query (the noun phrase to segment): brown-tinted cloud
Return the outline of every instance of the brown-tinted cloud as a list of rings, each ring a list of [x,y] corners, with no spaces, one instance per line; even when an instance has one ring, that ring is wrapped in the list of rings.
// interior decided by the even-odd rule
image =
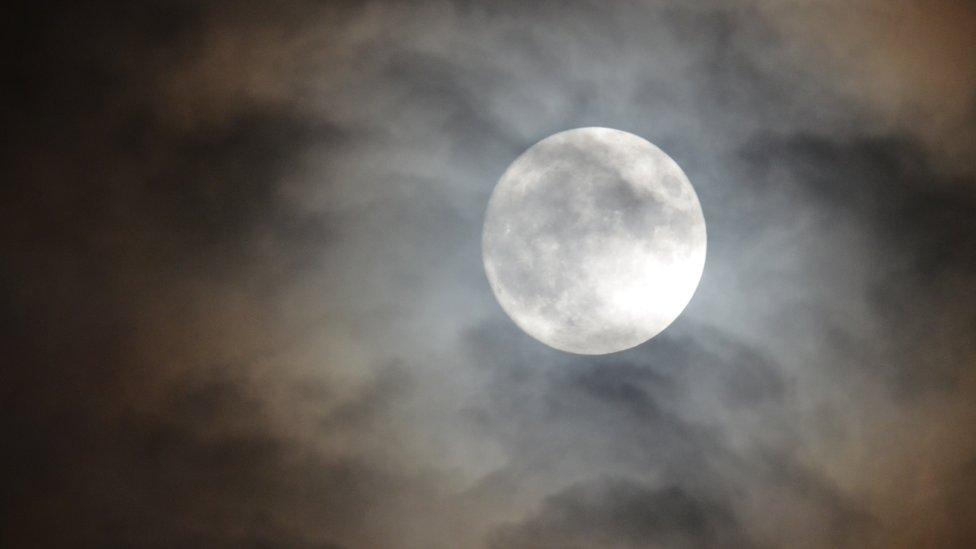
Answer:
[[[967,5],[950,3],[729,3],[445,2],[408,6],[391,2],[256,2],[48,4],[20,9],[5,21],[10,96],[0,105],[5,117],[1,277],[7,360],[0,386],[5,462],[0,537],[9,546],[528,547],[754,546],[759,547],[970,546],[974,543],[976,346],[976,187],[973,179],[974,17]],[[489,192],[510,161],[532,143],[556,131],[586,125],[613,126],[648,138],[677,160],[696,187],[709,225],[709,256],[701,286],[685,314],[663,335],[629,352],[580,358],[543,347],[513,326],[492,298],[480,264],[480,231]]]

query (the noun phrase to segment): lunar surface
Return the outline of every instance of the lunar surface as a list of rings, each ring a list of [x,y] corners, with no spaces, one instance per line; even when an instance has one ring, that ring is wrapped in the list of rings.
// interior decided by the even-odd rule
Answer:
[[[659,148],[638,136],[614,129],[590,127],[561,132],[536,143],[513,162],[494,189],[487,209],[483,235],[483,259],[487,278],[502,308],[520,328],[536,339],[559,350],[581,354],[605,354],[635,347],[660,333],[674,321],[689,302],[701,278],[706,256],[706,227],[699,200],[689,180],[677,164]]]

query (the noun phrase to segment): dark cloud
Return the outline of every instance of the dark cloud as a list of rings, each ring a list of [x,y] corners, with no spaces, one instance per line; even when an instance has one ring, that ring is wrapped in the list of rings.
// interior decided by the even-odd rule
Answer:
[[[970,6],[951,2],[846,3],[827,0],[796,6],[756,0],[736,4],[439,2],[409,7],[390,2],[159,2],[22,5],[4,18],[7,89],[0,212],[0,323],[5,333],[0,405],[5,477],[0,490],[0,544],[7,546],[405,547],[898,546],[970,547],[974,539],[976,235],[974,15]],[[702,284],[685,313],[661,336],[631,351],[603,357],[576,357],[543,347],[513,326],[491,296],[480,260],[481,223],[491,188],[514,157],[544,136],[585,124],[613,127],[643,136],[674,157],[697,189],[708,222],[709,252]]]
[[[736,525],[729,511],[708,502],[699,501],[676,487],[654,489],[627,480],[608,480],[571,487],[546,499],[540,511],[521,524],[507,527],[496,533],[492,546],[514,548],[529,547],[538,548],[549,547],[572,548],[599,547],[700,547],[725,546],[748,547],[752,545],[736,530]]]
[[[845,263],[856,259],[865,262],[867,284],[864,291],[869,308],[892,331],[892,353],[878,368],[884,369],[899,392],[917,392],[940,387],[952,391],[970,367],[966,360],[938,361],[938,367],[919,368],[919,356],[945,352],[934,347],[933,331],[965,331],[976,323],[971,294],[957,292],[958,286],[973,286],[976,269],[976,226],[970,214],[976,210],[974,198],[975,178],[967,175],[947,176],[927,158],[919,144],[903,139],[862,139],[840,142],[800,135],[784,139],[766,139],[745,149],[754,181],[761,185],[786,179],[799,199],[824,211],[823,225],[855,218],[870,246],[859,259],[838,254],[826,258],[828,268],[845,269]],[[832,332],[834,349],[855,348],[855,342],[846,341],[843,328]],[[956,341],[963,346],[971,345],[964,337]]]

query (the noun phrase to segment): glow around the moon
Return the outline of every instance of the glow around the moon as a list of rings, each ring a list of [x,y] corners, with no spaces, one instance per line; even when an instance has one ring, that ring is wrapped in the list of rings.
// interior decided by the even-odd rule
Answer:
[[[650,339],[670,325],[688,304],[701,278],[706,254],[706,228],[699,201],[686,175],[670,157],[648,141],[629,133],[607,128],[588,127],[561,132],[536,143],[513,162],[497,184],[489,202],[483,231],[483,258],[488,280],[501,306],[514,322],[531,336],[554,348],[578,354],[605,354],[630,348]]]

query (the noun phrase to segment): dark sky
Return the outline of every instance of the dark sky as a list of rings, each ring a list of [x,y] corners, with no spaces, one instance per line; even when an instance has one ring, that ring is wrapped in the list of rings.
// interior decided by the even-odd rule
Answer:
[[[36,2],[4,16],[3,182],[0,186],[2,306],[0,544],[6,547],[631,548],[656,547],[974,547],[976,534],[976,8],[969,2],[928,1],[742,2]],[[597,357],[564,354],[530,339],[505,316],[488,287],[481,261],[481,227],[489,193],[510,162],[533,143],[560,130],[593,125],[618,128],[647,138],[677,160],[695,186],[709,227],[708,257],[702,282],[686,312],[663,334],[627,352]]]

